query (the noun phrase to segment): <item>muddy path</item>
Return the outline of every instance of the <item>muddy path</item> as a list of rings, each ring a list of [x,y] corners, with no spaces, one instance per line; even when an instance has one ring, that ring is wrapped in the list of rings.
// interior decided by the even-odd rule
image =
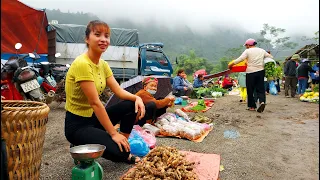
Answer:
[[[299,102],[297,98],[286,98],[282,94],[278,96],[267,95],[267,105],[264,113],[252,112],[245,110],[246,105],[239,102],[239,96],[227,96],[217,99],[213,107],[208,111],[204,115],[214,119],[214,130],[206,137],[202,143],[196,143],[185,140],[172,138],[157,138],[157,145],[163,145],[174,146],[182,150],[188,150],[199,152],[221,154],[221,163],[224,167],[224,170],[220,172],[220,179],[225,180],[246,179],[250,180],[263,179],[299,180],[304,179],[308,180],[315,179],[319,179],[319,105],[309,103]],[[57,108],[53,109],[58,104],[52,104],[48,122],[46,136],[43,153],[41,171],[41,179],[70,179],[73,162],[69,152],[69,145],[64,136],[64,119],[65,113],[63,107],[64,103]],[[115,163],[100,158],[98,161],[104,169],[105,179],[118,179],[122,174],[128,170],[131,166],[123,163]],[[234,139],[228,139],[224,137],[225,130],[234,130],[238,132],[240,136]],[[189,113],[191,117],[195,113]]]

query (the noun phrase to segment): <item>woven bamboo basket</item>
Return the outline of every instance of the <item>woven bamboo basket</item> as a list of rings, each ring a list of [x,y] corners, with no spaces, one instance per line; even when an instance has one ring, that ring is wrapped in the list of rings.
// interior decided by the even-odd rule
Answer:
[[[10,180],[16,179],[23,180],[32,180],[40,178],[40,168],[46,129],[46,125],[48,120],[49,108],[46,104],[40,102],[30,101],[20,101],[2,100],[1,105],[3,109],[1,112],[1,136],[6,142],[7,159],[8,169],[8,175]]]

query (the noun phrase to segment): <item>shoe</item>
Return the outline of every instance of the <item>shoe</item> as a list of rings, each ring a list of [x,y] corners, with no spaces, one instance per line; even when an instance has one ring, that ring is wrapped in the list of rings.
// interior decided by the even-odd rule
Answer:
[[[290,96],[285,96],[286,98],[290,98]]]
[[[264,110],[266,105],[263,101],[258,108],[257,111],[257,112],[262,113]]]

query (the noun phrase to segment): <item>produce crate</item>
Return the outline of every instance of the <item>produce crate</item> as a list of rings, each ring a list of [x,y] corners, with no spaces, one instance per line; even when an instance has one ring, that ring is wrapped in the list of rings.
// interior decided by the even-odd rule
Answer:
[[[6,144],[8,177],[11,180],[15,179],[28,180],[40,179],[40,168],[46,129],[46,125],[48,120],[49,108],[46,104],[40,102],[30,101],[10,101],[4,100],[0,103],[3,109],[1,112],[1,138],[5,140]]]

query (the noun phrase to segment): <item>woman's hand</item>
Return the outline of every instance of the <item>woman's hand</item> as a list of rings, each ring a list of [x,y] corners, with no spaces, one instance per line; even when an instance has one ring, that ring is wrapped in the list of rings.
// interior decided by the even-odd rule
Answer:
[[[142,100],[139,96],[136,96],[135,105],[135,112],[137,113],[139,109],[141,113],[140,112],[139,120],[143,118],[145,114],[145,108],[144,104]]]
[[[175,100],[175,97],[173,96],[168,96],[168,97],[171,101]]]
[[[130,146],[128,141],[126,137],[121,134],[117,133],[115,133],[115,134],[111,136],[113,140],[113,141],[117,143],[119,148],[122,153],[123,151],[122,146],[124,147],[126,152],[129,152],[130,150]]]
[[[231,69],[232,69],[232,68],[234,65],[233,61],[232,63],[228,64],[228,68]]]

